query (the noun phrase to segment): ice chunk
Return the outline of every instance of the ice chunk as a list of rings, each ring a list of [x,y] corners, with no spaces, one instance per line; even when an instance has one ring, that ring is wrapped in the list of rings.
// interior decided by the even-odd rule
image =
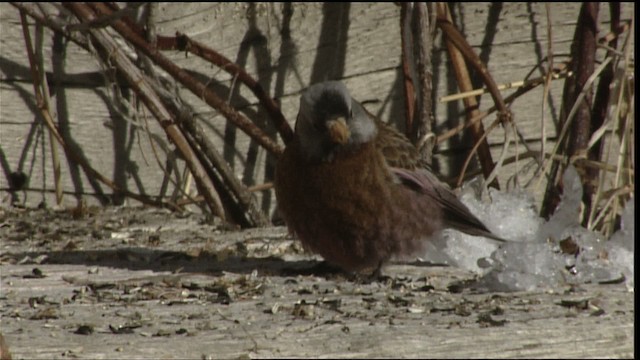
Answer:
[[[430,243],[430,253],[427,257],[445,263],[473,271],[483,276],[477,285],[492,291],[509,291],[556,287],[560,285],[610,281],[620,279],[623,274],[629,284],[633,284],[634,218],[634,203],[630,200],[622,215],[622,228],[607,241],[598,233],[590,231],[581,226],[579,219],[583,191],[580,178],[574,166],[569,166],[563,176],[564,189],[560,204],[550,219],[546,222],[538,216],[532,197],[522,190],[508,193],[490,189],[484,200],[479,200],[473,185],[464,187],[460,200],[496,234],[512,241],[504,244],[478,237],[474,237],[452,230],[445,231],[443,236]],[[574,246],[566,249],[566,243]]]
[[[634,221],[635,207],[633,199],[627,202],[625,209],[622,214],[621,223],[621,229],[613,234],[609,242],[608,259],[611,265],[618,268],[625,277],[627,282],[630,286],[634,286],[634,228],[635,226]]]
[[[566,238],[575,227],[579,226],[579,219],[580,209],[583,191],[580,178],[574,166],[570,165],[566,170],[563,177],[564,190],[560,203],[554,213],[546,224],[541,229],[539,236],[544,242],[550,237],[556,240]]]

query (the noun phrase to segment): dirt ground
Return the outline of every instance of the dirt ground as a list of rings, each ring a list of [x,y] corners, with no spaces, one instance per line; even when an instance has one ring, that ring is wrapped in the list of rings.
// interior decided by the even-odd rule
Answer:
[[[206,222],[200,214],[181,215],[158,209],[124,207],[75,210],[33,210],[0,208],[0,330],[14,359],[61,359],[168,358],[338,357],[353,358],[376,357],[576,357],[634,357],[634,293],[623,284],[588,284],[524,293],[483,293],[461,285],[473,282],[474,275],[459,269],[431,264],[391,264],[385,268],[386,278],[374,280],[326,271],[317,258],[304,253],[283,227],[228,232]]]

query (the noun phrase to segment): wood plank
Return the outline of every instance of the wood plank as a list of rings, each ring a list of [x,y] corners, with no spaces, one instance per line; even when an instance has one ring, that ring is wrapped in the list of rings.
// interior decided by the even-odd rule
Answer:
[[[271,96],[280,101],[285,117],[293,124],[297,110],[300,91],[313,81],[337,77],[342,78],[356,99],[368,102],[367,107],[386,121],[402,126],[404,117],[403,93],[400,70],[399,6],[391,3],[358,3],[335,5],[316,3],[295,3],[291,5],[292,14],[285,24],[285,4],[159,3],[157,11],[158,34],[173,35],[178,31],[204,43],[239,64],[262,84]],[[91,55],[70,43],[66,51],[63,80],[72,135],[82,147],[93,166],[104,174],[118,178],[132,190],[157,195],[164,177],[142,132],[141,147],[133,146],[128,150],[117,149],[117,145],[130,141],[126,126],[106,129],[104,123],[119,124],[109,90],[105,88],[102,69]],[[53,203],[49,154],[43,161],[41,143],[25,143],[35,118],[31,82],[18,13],[10,4],[0,2],[0,142],[3,156],[0,186],[6,199],[7,177],[10,172],[19,170],[28,174],[32,191],[45,190],[48,203]],[[499,84],[522,80],[547,55],[546,5],[531,3],[456,3],[452,11],[467,40],[487,63],[489,70]],[[231,127],[196,96],[182,90],[182,95],[195,112],[204,116],[203,124],[239,178],[249,185],[271,181],[271,172],[264,169],[268,161],[266,152],[260,149],[256,152],[246,136]],[[198,72],[223,97],[257,123],[265,122],[264,114],[257,109],[255,97],[244,87],[234,86],[231,76],[195,57],[179,52],[165,52],[178,66]],[[535,89],[519,99],[511,108],[518,128],[534,150],[540,138],[542,115],[542,89]],[[555,3],[551,5],[553,31],[553,48],[557,62],[566,58],[573,35],[580,3]],[[456,176],[471,145],[458,139],[438,145],[436,160],[443,175]],[[458,91],[439,34],[435,42],[433,72],[436,97]],[[437,134],[461,122],[462,106],[458,103],[436,104]],[[551,105],[546,109],[546,134],[549,146],[554,144],[555,132],[554,120],[558,118],[562,81],[555,81],[551,89]],[[76,181],[64,171],[63,178],[64,189],[71,192],[95,192],[82,175]],[[505,130],[498,128],[488,136],[494,158],[498,158],[505,138]],[[52,33],[45,30],[45,67],[52,72]],[[609,24],[609,7],[602,5],[600,12],[600,35],[607,31]],[[272,192],[257,193],[264,209],[272,209],[275,204]],[[27,197],[22,193],[20,199],[32,207],[40,202],[40,195],[31,191]],[[505,183],[518,169],[512,165],[499,174],[500,183]],[[634,5],[626,3],[622,5],[622,20],[630,19]],[[153,133],[159,140],[167,138],[152,119],[149,123]],[[486,109],[492,104],[489,96],[483,95],[480,109]],[[526,151],[520,146],[509,148],[509,156]],[[75,198],[67,195],[63,206],[75,206]],[[281,31],[286,26],[290,30],[288,39]],[[490,117],[484,121],[486,128],[496,117]],[[34,160],[24,161],[25,153]],[[64,106],[56,112],[65,115]],[[533,76],[540,76],[540,70],[535,70]],[[161,154],[161,164],[167,155]],[[44,154],[50,150],[45,144]]]
[[[76,220],[68,212],[44,210],[2,213],[0,232],[0,329],[15,359],[42,359],[76,357],[81,359],[144,358],[330,357],[351,358],[375,357],[468,358],[628,358],[634,355],[634,293],[623,284],[611,285],[586,284],[508,293],[451,292],[449,286],[476,275],[452,267],[393,264],[384,268],[388,281],[361,282],[344,275],[316,275],[305,273],[318,259],[301,252],[282,227],[228,233],[203,222],[201,216],[177,217],[163,210],[122,207],[95,210]],[[85,324],[94,331],[85,335],[75,333]],[[45,277],[31,276],[36,267]]]

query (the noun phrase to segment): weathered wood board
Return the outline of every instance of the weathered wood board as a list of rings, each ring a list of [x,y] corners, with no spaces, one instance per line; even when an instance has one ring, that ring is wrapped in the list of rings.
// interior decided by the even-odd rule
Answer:
[[[77,218],[65,211],[3,211],[0,215],[0,329],[15,359],[205,358],[209,359],[289,357],[352,358],[390,357],[417,358],[627,358],[634,357],[634,293],[621,284],[611,285],[590,284],[538,290],[534,292],[488,293],[455,290],[460,281],[472,279],[474,275],[451,267],[392,264],[384,270],[389,279],[372,282],[339,274],[309,272],[317,260],[301,252],[299,245],[288,238],[283,227],[227,233],[204,223],[199,215],[179,218],[165,211],[123,207],[89,211]]]
[[[402,81],[400,66],[399,7],[392,3],[306,3],[280,4],[160,3],[156,9],[158,34],[171,35],[178,31],[206,44],[242,66],[280,103],[287,120],[294,122],[300,91],[312,83],[328,79],[343,79],[356,99],[367,102],[367,107],[385,120],[402,126],[404,117]],[[117,111],[97,60],[72,43],[65,47],[65,55],[52,49],[52,34],[47,30],[45,34],[44,56],[47,69],[53,71],[52,59],[57,56],[64,61],[61,87],[54,89],[55,110],[68,124],[67,135],[95,168],[135,192],[157,195],[161,189],[166,153],[172,150],[156,121],[141,113],[136,123],[137,132],[132,130],[132,121],[123,120]],[[5,2],[0,7],[0,161],[3,173],[0,177],[0,191],[6,191],[8,174],[14,171],[24,171],[29,177],[29,191],[19,195],[21,202],[34,206],[43,199],[38,190],[46,190],[44,197],[51,204],[53,184],[49,139],[38,125],[28,64],[18,10]],[[499,84],[523,80],[530,71],[537,78],[543,69],[539,65],[547,53],[547,14],[543,3],[458,3],[451,8],[456,22]],[[239,178],[250,186],[271,180],[271,171],[265,169],[269,156],[193,94],[182,90],[181,95],[201,118],[203,124]],[[551,87],[550,100],[543,117],[541,87],[516,100],[512,107],[517,125],[532,150],[539,149],[542,120],[546,122],[546,137],[552,147],[556,135],[554,123],[558,117],[562,82],[557,80]],[[259,124],[265,123],[264,113],[257,109],[255,97],[245,88],[236,84],[228,74],[195,57],[179,52],[166,52],[178,65],[195,72],[209,81],[219,94]],[[552,45],[556,63],[567,59],[580,3],[552,3],[551,7]],[[436,96],[458,92],[441,36],[435,42],[433,70]],[[458,138],[438,146],[435,157],[444,175],[456,175],[472,144]],[[62,161],[63,189],[72,194],[111,193],[106,187],[90,184],[83,174]],[[437,134],[462,121],[460,102],[436,104]],[[494,158],[499,158],[506,132],[498,128],[488,136]],[[600,31],[602,35],[609,30],[609,7],[603,4],[600,11]],[[516,170],[516,165],[507,165],[498,177],[503,184]],[[143,129],[148,125],[156,141],[158,160]],[[634,4],[623,4],[623,20],[631,18]],[[274,207],[273,195],[262,197],[262,209]],[[510,146],[508,156],[526,150],[521,146]],[[487,109],[491,104],[489,96],[483,96],[480,109]],[[63,204],[75,206],[75,196],[67,195]],[[485,120],[485,126],[495,119],[491,117]]]
[[[404,357],[469,357],[626,358],[634,356],[634,292],[623,285],[588,284],[521,293],[452,292],[458,282],[474,278],[472,274],[443,266],[390,265],[386,270],[388,281],[369,282],[340,275],[308,273],[318,259],[305,255],[282,227],[227,233],[194,214],[183,218],[160,210],[121,207],[82,210],[76,220],[71,213],[44,210],[20,212],[0,206],[0,329],[15,359],[88,358]],[[304,3],[283,4],[159,3],[157,15],[158,33],[170,36],[178,30],[210,46],[247,69],[280,104],[286,117],[293,125],[300,91],[310,84],[327,79],[343,79],[355,97],[383,119],[401,125],[404,113],[400,66],[399,8],[394,3],[363,3],[341,4]],[[95,168],[136,192],[156,195],[160,192],[166,158],[173,150],[154,118],[125,120],[118,113],[98,60],[71,43],[66,48],[61,86],[54,89],[55,111],[68,127],[67,135]],[[41,202],[54,203],[49,139],[38,120],[18,10],[5,2],[0,7],[0,205],[9,203],[8,175],[20,170],[29,176],[29,190],[17,194],[21,203],[32,206]],[[456,22],[499,84],[522,80],[531,71],[540,76],[539,62],[547,55],[546,6],[540,3],[457,3],[452,9]],[[192,107],[239,178],[248,185],[269,181],[265,167],[268,155],[195,96],[182,89],[181,96]],[[166,52],[175,62],[209,80],[213,89],[257,123],[266,122],[251,93],[235,83],[229,75],[190,55]],[[538,149],[542,122],[542,89],[537,89],[520,98],[512,107],[518,127],[532,149]],[[557,62],[567,58],[579,8],[579,3],[552,3],[553,49]],[[62,161],[64,207],[76,205],[74,194],[80,194],[91,204],[96,202],[88,194],[111,191],[88,181],[82,172]],[[436,39],[433,68],[436,97],[458,91],[440,36]],[[458,139],[438,146],[436,157],[444,174],[455,176],[471,145]],[[562,85],[554,81],[544,117],[549,145],[553,145]],[[462,121],[460,103],[436,104],[437,134]],[[488,135],[494,158],[499,156],[505,137],[501,128]],[[45,66],[53,72],[52,34],[45,30]],[[601,5],[600,33],[608,32],[609,8]],[[502,184],[517,168],[508,165],[498,176]],[[633,4],[624,3],[622,20],[632,18]],[[274,196],[263,196],[264,210],[273,208]],[[492,101],[484,95],[480,109],[487,109]],[[143,129],[148,125],[156,150]]]

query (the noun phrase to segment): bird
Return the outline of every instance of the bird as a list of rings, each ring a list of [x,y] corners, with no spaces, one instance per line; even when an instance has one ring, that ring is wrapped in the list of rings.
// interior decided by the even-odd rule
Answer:
[[[423,254],[428,240],[445,228],[453,228],[471,235],[487,237],[499,241],[505,241],[489,230],[424,163],[416,147],[400,132],[368,112],[359,102],[352,98],[346,86],[341,81],[326,81],[309,86],[302,94],[293,137],[277,160],[274,185],[278,209],[290,232],[301,241],[303,248],[321,256],[330,264],[348,272],[379,271],[384,264],[393,259],[405,259]]]

